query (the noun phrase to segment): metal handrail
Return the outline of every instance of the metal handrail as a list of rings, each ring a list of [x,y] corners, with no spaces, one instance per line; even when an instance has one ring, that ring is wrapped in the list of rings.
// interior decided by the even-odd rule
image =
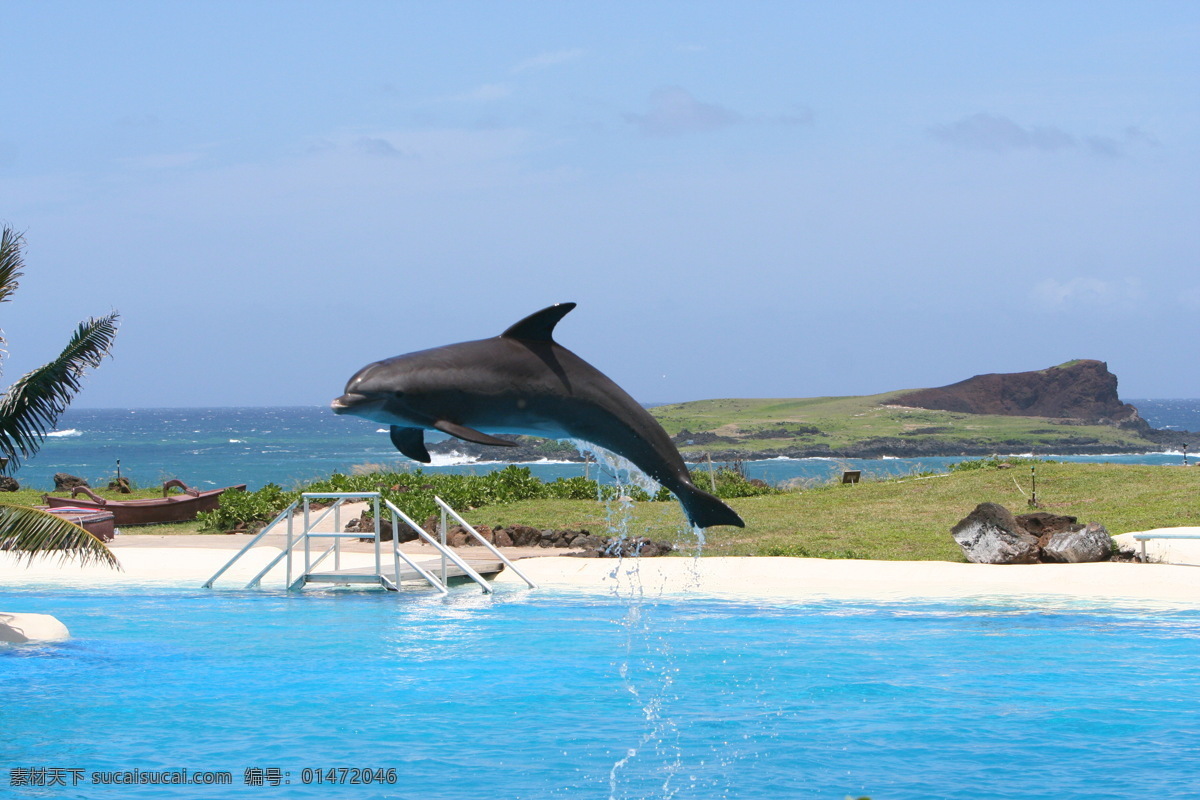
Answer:
[[[227,569],[251,547],[266,533],[283,519],[284,515],[288,515],[288,540],[281,552],[273,559],[247,584],[246,589],[256,588],[261,581],[281,560],[288,559],[287,575],[290,583],[291,570],[290,557],[294,548],[306,536],[293,540],[292,535],[292,513],[302,500],[296,500],[286,509],[236,556],[204,586],[210,588],[213,581],[223,572]],[[324,512],[312,525],[318,524],[330,512],[340,504],[339,503]],[[301,497],[327,497],[329,494],[319,494],[307,493]],[[357,496],[364,493],[354,493]]]
[[[214,582],[237,561],[256,544],[276,525],[286,517],[290,519],[291,514],[300,501],[295,501],[285,509],[270,523],[266,526],[228,562],[203,584],[203,588],[212,588]]]
[[[447,586],[421,567],[400,550],[398,536],[398,519],[393,515],[392,526],[393,556],[396,561],[395,572],[399,576],[399,567],[398,560],[402,559],[428,582],[443,593],[448,593]],[[378,525],[378,516],[375,521]]]
[[[304,582],[306,576],[332,552],[336,554],[335,561],[340,561],[340,536],[313,561],[309,547],[312,536],[321,536],[311,530],[333,512],[336,520],[340,519],[340,507],[347,498],[370,498],[374,501],[376,572],[383,580],[382,566],[380,505],[384,504],[393,513],[393,560],[397,581],[400,575],[399,563],[401,559],[430,585],[444,594],[448,592],[447,584],[422,567],[399,548],[398,521],[402,521],[437,552],[445,559],[451,561],[485,593],[493,592],[491,585],[461,557],[450,548],[433,537],[389,500],[384,499],[379,492],[349,492],[345,493],[306,493],[281,512],[204,584],[204,588],[212,588],[216,580],[279,524],[287,519],[287,540],[281,551],[245,587],[254,589],[282,560],[288,559],[287,582],[289,590]],[[434,499],[443,510],[443,521],[447,512],[508,568],[512,570],[532,588],[539,588],[503,554],[440,498]],[[305,545],[305,570],[296,581],[292,581],[292,558],[294,550],[302,541]],[[308,500],[316,498],[338,498],[336,502],[313,520],[308,517]],[[299,536],[294,535],[294,520],[297,508],[302,501],[305,506],[305,524]],[[384,586],[399,586],[388,579]]]
[[[434,500],[444,511],[452,516],[484,546],[497,557],[532,589],[540,588],[522,572],[498,549],[480,534],[451,507],[439,497],[435,496]]]
[[[478,584],[484,593],[491,593],[492,589],[485,579],[480,575],[455,553],[450,548],[446,547],[433,538],[416,523],[390,501],[384,500],[386,506],[401,519],[423,539],[444,556],[454,562],[464,573]]]
[[[262,579],[282,560],[286,557],[289,557],[296,544],[300,544],[300,539],[296,539],[289,544],[285,544],[284,549],[261,571],[247,584],[246,588],[248,589],[257,587]],[[290,568],[287,573],[290,575]],[[291,520],[289,517],[289,527]]]

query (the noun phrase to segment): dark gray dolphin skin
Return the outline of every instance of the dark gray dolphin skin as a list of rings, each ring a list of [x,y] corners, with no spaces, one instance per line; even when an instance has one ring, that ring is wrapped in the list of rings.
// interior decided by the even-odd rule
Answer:
[[[693,484],[683,460],[666,432],[648,412],[606,376],[552,339],[554,327],[575,306],[574,302],[552,305],[514,324],[498,337],[449,345],[390,358],[367,365],[350,379],[343,395],[331,402],[334,413],[354,415],[389,425],[392,442],[401,453],[425,464],[431,460],[424,443],[424,430],[435,429],[465,440],[487,445],[516,446],[483,431],[585,440],[627,459],[678,497],[691,524],[704,528],[719,525],[745,526],[734,510]]]

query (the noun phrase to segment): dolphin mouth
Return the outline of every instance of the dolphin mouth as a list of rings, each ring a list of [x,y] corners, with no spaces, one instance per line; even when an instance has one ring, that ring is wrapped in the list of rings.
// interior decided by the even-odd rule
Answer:
[[[334,399],[331,403],[331,408],[334,413],[341,414],[370,403],[375,399],[366,395],[355,393],[347,393]]]

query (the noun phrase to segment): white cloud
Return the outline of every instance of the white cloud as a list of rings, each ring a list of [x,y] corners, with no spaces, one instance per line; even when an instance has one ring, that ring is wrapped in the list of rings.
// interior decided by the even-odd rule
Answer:
[[[469,91],[450,99],[469,102],[491,102],[504,99],[512,95],[513,89],[511,85],[499,83],[483,84]]]
[[[540,70],[579,59],[585,55],[585,50],[577,48],[545,52],[521,62],[514,66],[511,71],[514,74],[532,70]]]
[[[1055,279],[1045,279],[1036,284],[1031,291],[1033,301],[1044,308],[1055,310],[1098,308],[1109,308],[1129,305],[1139,300],[1143,294],[1140,282],[1130,278],[1112,281],[1093,278],[1080,277],[1062,281]]]
[[[144,114],[140,115],[128,115],[120,117],[116,120],[116,124],[120,127],[131,128],[152,129],[160,127],[160,119],[154,114]]]
[[[363,136],[355,140],[352,145],[355,150],[366,155],[380,157],[404,157],[405,153],[393,145],[389,140],[384,138]]]
[[[930,126],[926,133],[940,141],[962,147],[1000,152],[1015,150],[1037,150],[1048,152],[1081,148],[1094,155],[1113,158],[1125,157],[1130,147],[1136,145],[1157,145],[1157,140],[1134,126],[1126,128],[1120,137],[1097,135],[1077,136],[1054,126],[1023,126],[1006,117],[982,112],[962,118],[956,122]]]
[[[1200,286],[1195,286],[1184,290],[1179,293],[1179,298],[1182,305],[1189,310],[1200,311]]]
[[[932,126],[928,130],[929,134],[940,141],[966,147],[991,150],[997,152],[1018,149],[1033,149],[1049,151],[1078,147],[1079,142],[1074,136],[1053,126],[1024,127],[1005,117],[984,113],[976,113],[952,123]]]
[[[650,107],[646,114],[625,114],[623,119],[639,128],[642,134],[649,136],[671,136],[716,129],[737,123],[742,119],[736,112],[717,105],[701,102],[681,87],[669,87],[654,91],[650,97]]]
[[[143,170],[175,169],[194,165],[202,159],[204,154],[200,152],[184,152],[178,153],[156,154],[118,159],[119,163],[128,168]]]
[[[797,104],[789,111],[771,118],[770,122],[781,125],[811,125],[815,123],[815,112],[809,107]]]

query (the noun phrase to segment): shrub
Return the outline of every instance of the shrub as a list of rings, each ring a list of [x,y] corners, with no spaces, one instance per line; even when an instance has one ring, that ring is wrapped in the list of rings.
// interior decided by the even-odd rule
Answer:
[[[201,528],[207,530],[227,530],[241,523],[267,522],[306,492],[328,493],[341,492],[378,492],[418,524],[440,511],[434,499],[438,495],[455,509],[462,511],[532,499],[611,500],[618,496],[618,488],[578,476],[545,482],[534,476],[528,467],[511,465],[483,475],[469,475],[426,472],[420,469],[402,472],[365,472],[349,475],[338,473],[289,492],[272,483],[254,492],[225,493],[218,510],[200,515]],[[716,473],[718,497],[728,498],[780,493],[778,489],[752,484],[734,470],[722,469]],[[671,502],[675,496],[662,487],[652,496],[641,487],[630,485],[620,489],[636,502]],[[708,472],[696,472],[692,479],[702,488],[709,489]],[[392,515],[384,508],[382,518],[389,523]]]
[[[1056,463],[1051,459],[1044,459],[1033,457],[1011,457],[1003,458],[995,457],[980,459],[972,459],[958,462],[949,466],[949,472],[960,472],[976,470],[998,468],[1002,465],[1017,466],[1028,466],[1043,463]]]
[[[712,492],[712,482],[710,474],[706,468],[691,471],[692,482],[699,488],[710,492],[723,499],[746,497],[781,493],[781,490],[765,484],[753,483],[742,474],[725,466],[715,471],[716,491]]]
[[[256,522],[267,523],[299,496],[297,492],[285,492],[277,485],[270,483],[255,492],[239,491],[226,491],[221,495],[219,508],[210,512],[201,512],[197,517],[202,530],[225,530],[233,528],[239,523],[250,524]]]

